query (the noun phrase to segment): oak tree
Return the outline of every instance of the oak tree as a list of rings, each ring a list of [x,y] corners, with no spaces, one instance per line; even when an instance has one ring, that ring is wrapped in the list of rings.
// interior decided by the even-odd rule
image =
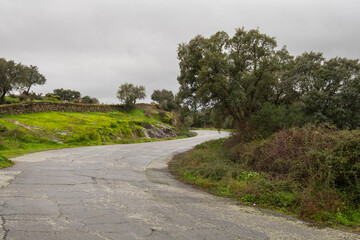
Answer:
[[[276,81],[276,77],[275,73],[277,69],[276,61],[277,53],[275,49],[277,45],[275,39],[259,32],[258,30],[251,30],[247,31],[240,27],[232,38],[226,32],[218,32],[209,38],[198,36],[186,43],[180,44],[178,48],[178,55],[180,70],[178,81],[180,85],[179,94],[182,103],[196,108],[203,107],[214,109],[224,117],[231,116],[238,128],[244,132],[248,131],[248,122],[251,114],[257,111],[270,97],[273,93],[273,88]]]
[[[30,67],[26,67],[25,70],[25,75],[26,75],[24,79],[23,85],[25,89],[25,94],[27,94],[28,95],[30,91],[30,88],[35,85],[41,85],[45,84],[46,80],[45,76],[39,73],[39,70],[37,66],[34,66],[30,65]]]
[[[146,97],[145,88],[144,86],[140,86],[136,85],[136,86],[130,83],[125,83],[121,85],[120,85],[118,90],[117,93],[117,97],[120,101],[120,102],[124,104],[126,109],[129,110],[133,109],[135,106],[136,101],[139,99],[143,99]]]
[[[82,94],[78,91],[67,89],[59,88],[61,89],[55,89],[53,90],[53,94],[58,96],[64,101],[73,101],[79,99],[80,99],[81,95]]]
[[[165,110],[170,111],[176,109],[175,98],[173,92],[165,89],[161,90],[154,90],[153,94],[151,95],[151,99],[161,105]]]
[[[25,66],[19,63],[15,63],[15,62],[11,60],[7,61],[6,59],[2,58],[0,58],[0,104],[4,104],[5,102],[5,95],[14,89],[20,89],[25,80]]]

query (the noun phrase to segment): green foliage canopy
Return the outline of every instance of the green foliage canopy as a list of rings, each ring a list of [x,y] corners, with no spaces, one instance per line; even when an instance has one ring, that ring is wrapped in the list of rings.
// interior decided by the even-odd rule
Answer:
[[[178,58],[180,61],[180,73],[178,80],[180,85],[179,96],[182,103],[195,107],[199,107],[199,105],[216,109],[221,112],[223,116],[231,115],[237,126],[243,129],[247,128],[249,118],[252,113],[258,110],[269,97],[275,84],[275,72],[278,66],[276,64],[277,52],[275,51],[276,43],[275,39],[259,32],[258,30],[254,30],[246,31],[242,28],[236,30],[235,35],[231,38],[224,32],[218,32],[209,38],[198,36],[186,43],[180,44],[178,50]]]
[[[54,88],[53,93],[58,96],[64,101],[72,101],[78,99],[80,99],[81,95],[80,92],[74,90],[59,88],[61,89],[55,89]]]
[[[161,105],[164,109],[168,111],[176,109],[175,98],[173,92],[165,89],[161,90],[154,90],[153,94],[151,95],[151,99]]]
[[[45,76],[39,73],[39,70],[37,66],[30,65],[30,67],[25,67],[25,75],[23,86],[24,84],[24,88],[26,88],[25,93],[28,95],[30,91],[30,88],[35,85],[42,85],[46,83],[46,79]]]
[[[121,85],[120,85],[118,90],[117,93],[117,97],[124,105],[125,103],[125,107],[129,110],[134,108],[137,99],[143,99],[146,97],[145,88],[144,86],[140,86],[136,85],[136,86],[130,83],[125,83]]]
[[[178,100],[182,106],[191,108],[193,113],[202,108],[212,109],[213,113],[213,118],[217,127],[227,119],[232,119],[236,127],[243,133],[252,135],[254,130],[267,129],[265,135],[270,134],[267,122],[270,118],[262,119],[263,116],[268,116],[276,122],[277,116],[270,116],[271,112],[278,113],[283,113],[282,124],[273,122],[271,129],[278,130],[284,127],[296,126],[308,122],[318,123],[327,122],[333,124],[342,129],[348,128],[353,129],[360,126],[360,69],[359,60],[354,60],[338,57],[327,60],[323,57],[322,53],[306,52],[295,58],[284,48],[277,50],[275,39],[259,32],[258,30],[245,30],[241,28],[236,30],[235,34],[232,38],[226,32],[218,32],[208,38],[198,35],[187,43],[180,44],[178,48],[178,55],[180,70],[178,81],[180,85]],[[252,124],[256,118],[257,125]],[[271,108],[275,110],[269,112]]]
[[[86,96],[85,96],[81,98],[81,102],[87,104],[99,104],[99,100],[97,98],[88,96],[87,94]]]
[[[360,65],[358,60],[354,60],[338,57],[327,60],[323,57],[321,53],[305,53],[296,58],[296,63],[294,69],[292,70],[293,74],[294,89],[298,94],[303,105],[303,110],[306,115],[311,117],[311,121],[316,122],[327,122],[335,125],[340,128],[347,128],[354,129],[360,125],[360,94]]]
[[[5,103],[5,95],[13,90],[17,90],[26,89],[24,93],[29,94],[30,88],[35,85],[42,85],[46,83],[46,78],[41,74],[40,74],[37,66],[27,66],[20,63],[16,63],[11,60],[7,61],[5,58],[0,58],[0,104]]]
[[[1,98],[0,100],[1,104],[5,103],[5,97],[6,93],[19,86],[23,80],[23,67],[21,64],[17,64],[13,61],[12,60],[8,61],[3,58],[0,58],[0,90]]]

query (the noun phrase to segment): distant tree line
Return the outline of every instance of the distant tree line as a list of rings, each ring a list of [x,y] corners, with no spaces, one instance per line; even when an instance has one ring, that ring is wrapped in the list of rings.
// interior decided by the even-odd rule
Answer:
[[[277,49],[276,39],[256,30],[245,31],[242,27],[236,30],[235,36],[230,37],[226,32],[218,32],[208,38],[198,35],[187,43],[180,44],[178,50],[180,73],[178,80],[180,87],[177,97],[179,104],[194,113],[201,113],[200,109],[211,115],[215,125],[220,127],[226,123],[235,127],[248,136],[256,134],[264,136],[284,127],[306,124],[306,122],[321,123],[325,122],[335,125],[340,128],[354,129],[360,126],[360,65],[358,60],[337,57],[327,60],[322,53],[306,52],[299,56],[295,57],[289,54],[285,47]]]
[[[20,63],[16,63],[12,60],[7,60],[3,58],[0,58],[0,104],[6,103],[6,99],[5,96],[13,91],[23,92],[19,95],[10,95],[14,98],[18,98],[20,102],[27,99],[43,100],[64,101],[70,101],[83,103],[90,104],[98,104],[99,102],[98,98],[87,96],[81,97],[80,92],[68,89],[64,89],[62,88],[53,90],[53,93],[49,93],[44,96],[41,94],[37,94],[33,92],[30,92],[31,88],[36,85],[43,85],[47,82],[45,76],[40,73],[38,67],[32,65],[28,66]]]
[[[89,104],[99,104],[99,100],[97,98],[88,96],[88,95],[81,97],[81,93],[78,91],[67,89],[59,88],[61,89],[55,89],[53,90],[53,94],[50,94],[48,95],[59,99],[60,100],[70,102],[75,102]]]
[[[215,121],[216,116],[211,109],[206,108],[194,110],[185,105],[180,105],[178,95],[175,95],[172,91],[165,89],[160,90],[154,90],[151,96],[151,100],[152,100],[157,104],[158,108],[167,111],[176,111],[180,116],[180,120],[183,122],[184,126],[188,128],[192,126],[195,127],[211,127],[215,126]],[[128,110],[132,110],[135,108],[135,104],[137,100],[143,99],[146,97],[145,88],[144,86],[140,86],[129,83],[125,83],[120,85],[117,93],[117,96],[122,104],[124,104],[124,109]],[[231,122],[222,124],[229,126],[233,123]]]
[[[19,95],[14,94],[10,94],[9,96],[14,99],[18,99],[20,101],[53,101],[58,102],[60,101],[77,103],[92,104],[99,104],[99,100],[97,98],[88,96],[87,95],[82,97],[80,92],[74,90],[59,88],[61,89],[54,89],[52,93],[47,93],[44,95],[41,93],[37,94],[33,92],[28,93],[24,92],[23,92]],[[12,103],[11,101],[7,100],[8,103]]]

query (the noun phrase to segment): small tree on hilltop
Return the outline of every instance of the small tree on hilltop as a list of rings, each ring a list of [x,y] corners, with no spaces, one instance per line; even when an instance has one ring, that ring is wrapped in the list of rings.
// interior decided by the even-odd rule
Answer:
[[[81,98],[81,102],[87,104],[99,104],[99,100],[97,98],[88,96],[85,96]]]
[[[117,97],[120,101],[120,102],[124,104],[126,110],[131,110],[135,108],[135,106],[136,100],[140,99],[144,99],[146,97],[145,88],[144,86],[137,86],[139,85],[134,86],[133,84],[125,83],[121,85],[120,86],[117,92]]]
[[[29,95],[30,88],[35,85],[42,85],[46,83],[46,79],[43,75],[39,73],[38,67],[30,65],[30,67],[20,63],[16,63],[11,60],[7,60],[3,58],[0,58],[0,104],[5,103],[5,95],[13,90],[26,90],[23,92],[27,95]]]
[[[165,110],[170,111],[176,109],[175,98],[173,92],[165,89],[161,90],[154,90],[153,94],[151,95],[151,99],[161,105]]]
[[[45,76],[39,73],[38,68],[39,67],[30,65],[30,67],[25,67],[25,78],[23,84],[26,89],[24,93],[27,95],[29,95],[30,89],[32,86],[37,85],[44,85],[46,81],[46,80]]]
[[[0,104],[4,104],[5,102],[5,95],[11,91],[15,89],[17,90],[21,89],[24,84],[25,79],[26,77],[25,70],[26,66],[21,64],[22,63],[15,63],[15,62],[11,60],[7,61],[6,59],[2,58],[0,58]]]
[[[59,89],[55,89],[54,88],[53,93],[58,96],[64,101],[73,101],[79,99],[80,99],[81,95],[80,92],[68,89],[65,89],[61,88]]]

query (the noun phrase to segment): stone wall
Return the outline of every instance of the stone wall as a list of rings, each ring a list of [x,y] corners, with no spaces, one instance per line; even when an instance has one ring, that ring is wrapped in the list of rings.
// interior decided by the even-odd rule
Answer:
[[[0,115],[13,114],[20,114],[42,112],[49,112],[53,111],[68,112],[104,112],[117,111],[122,109],[124,107],[121,105],[116,105],[94,104],[85,104],[61,102],[34,102],[30,103],[13,104],[5,105],[0,105]],[[156,105],[148,104],[137,104],[135,108],[143,108],[152,109],[156,108]]]

